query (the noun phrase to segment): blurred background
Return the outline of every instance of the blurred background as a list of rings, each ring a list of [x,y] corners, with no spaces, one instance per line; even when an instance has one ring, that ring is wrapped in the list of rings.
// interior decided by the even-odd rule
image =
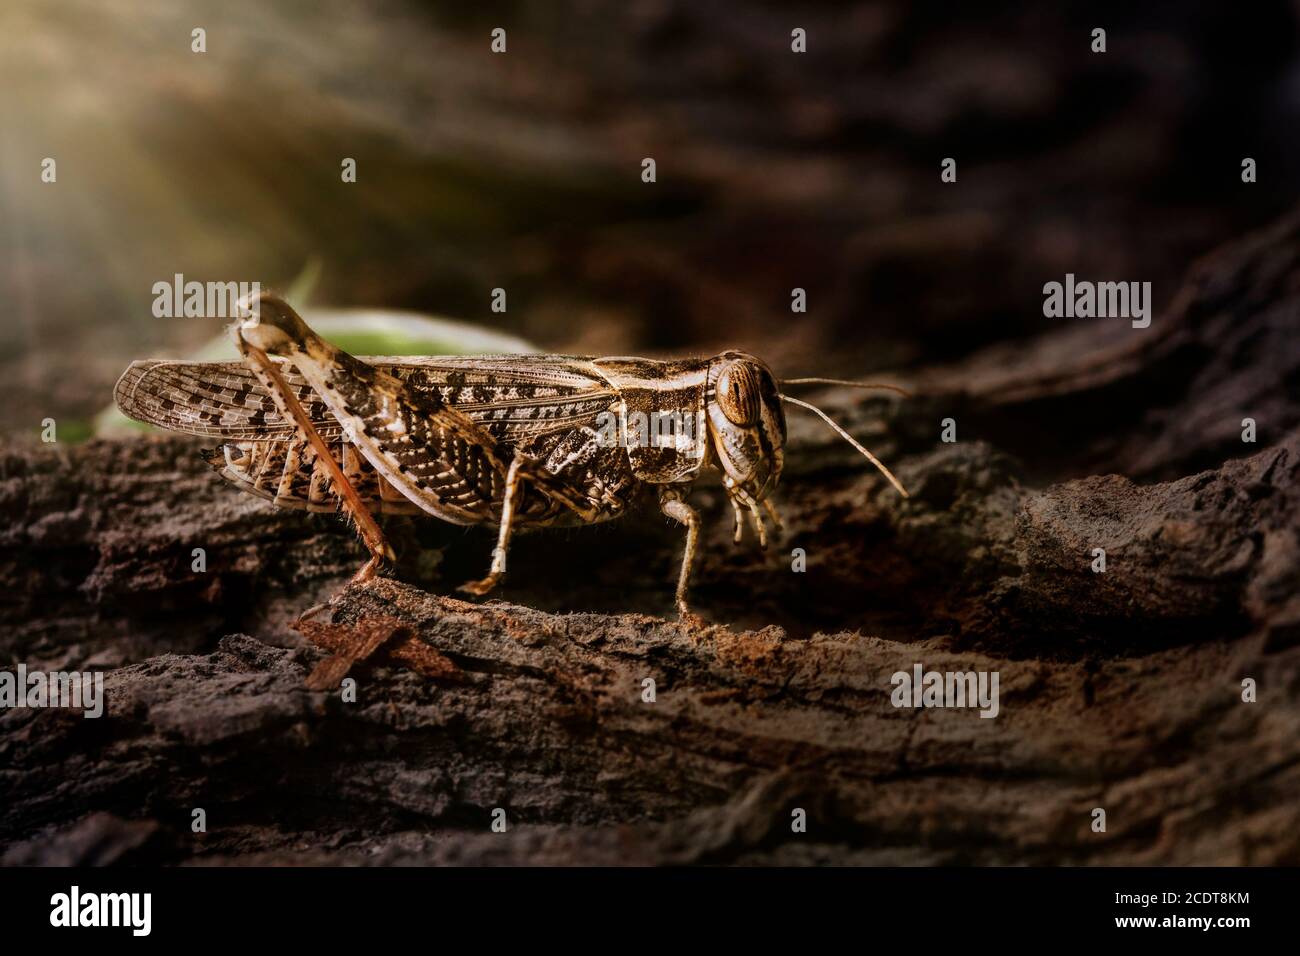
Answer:
[[[7,0],[0,7],[0,429],[35,436],[48,415],[72,438],[108,400],[114,379],[133,358],[188,354],[220,331],[221,321],[152,316],[153,283],[172,279],[257,282],[281,290],[312,274],[312,305],[404,308],[463,319],[525,337],[544,350],[590,354],[708,353],[734,345],[770,358],[786,374],[853,374],[956,359],[985,344],[1044,332],[1041,284],[1064,275],[1153,282],[1156,310],[1165,307],[1192,258],[1291,207],[1300,188],[1300,66],[1296,2],[1002,3],[874,2],[781,4],[674,0],[438,3],[380,0],[174,2]],[[1241,183],[1241,157],[1258,160],[1259,183]],[[807,289],[808,313],[791,314],[791,288]],[[939,182],[942,158],[958,160],[957,184]],[[808,54],[790,52],[792,28],[807,30]],[[492,28],[507,29],[507,54],[490,52]],[[1089,51],[1094,26],[1108,30],[1107,53]],[[508,312],[490,311],[492,288],[508,290]],[[342,158],[357,160],[357,183],[341,182]],[[641,182],[642,158],[656,159],[658,182]],[[57,183],[41,183],[43,158],[57,160]],[[207,53],[191,52],[193,28],[205,29]],[[1098,323],[1098,335],[1122,334],[1125,323]]]

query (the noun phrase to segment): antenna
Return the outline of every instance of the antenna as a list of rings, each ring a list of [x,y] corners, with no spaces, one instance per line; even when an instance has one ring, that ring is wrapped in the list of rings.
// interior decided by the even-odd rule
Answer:
[[[911,497],[907,491],[893,474],[867,449],[858,442],[843,428],[820,409],[810,403],[782,394],[780,396],[783,401],[805,408],[813,412],[823,419],[828,425],[865,457],[874,464],[904,498]]]
[[[794,385],[819,384],[840,386],[863,389],[878,389],[889,390],[908,398],[912,397],[911,393],[898,386],[881,383],[869,383],[827,378],[812,377],[808,378],[785,379],[780,382],[781,386]]]

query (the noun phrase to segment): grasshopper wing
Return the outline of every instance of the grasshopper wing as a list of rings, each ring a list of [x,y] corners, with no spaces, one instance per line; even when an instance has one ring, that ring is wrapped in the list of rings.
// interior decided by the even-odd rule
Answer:
[[[360,359],[396,376],[417,392],[428,392],[482,424],[499,440],[512,444],[533,437],[586,425],[593,428],[598,415],[616,404],[619,395],[587,359],[564,356],[514,355],[471,357],[365,357]],[[279,441],[295,437],[294,424],[283,419],[271,397],[248,368],[241,363],[148,360],[133,362],[115,386],[115,403],[130,418],[167,429],[204,437],[232,440]],[[347,440],[342,426],[322,400],[290,364],[282,366],[282,375],[324,440]]]

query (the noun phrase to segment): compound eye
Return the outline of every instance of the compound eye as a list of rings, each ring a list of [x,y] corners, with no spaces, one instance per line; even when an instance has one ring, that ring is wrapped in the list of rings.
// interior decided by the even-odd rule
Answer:
[[[759,415],[759,383],[756,369],[747,363],[735,362],[725,367],[716,382],[716,398],[719,406],[728,420],[734,424],[741,426],[751,426],[757,422]]]

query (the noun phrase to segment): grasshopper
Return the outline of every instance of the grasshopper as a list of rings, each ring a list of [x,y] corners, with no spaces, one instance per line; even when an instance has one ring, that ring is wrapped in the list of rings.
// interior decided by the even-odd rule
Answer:
[[[626,357],[592,358],[551,355],[355,357],[326,342],[280,297],[264,292],[243,303],[231,331],[243,362],[138,361],[131,364],[114,388],[121,411],[136,420],[223,442],[204,455],[219,473],[242,490],[290,508],[332,512],[341,509],[352,519],[370,557],[352,580],[367,581],[395,557],[373,513],[425,514],[459,525],[494,523],[499,531],[488,576],[462,585],[461,591],[484,596],[505,576],[511,534],[518,528],[593,524],[621,516],[647,492],[654,492],[662,513],[686,527],[686,547],[675,590],[681,619],[698,622],[686,599],[699,544],[700,514],[686,501],[693,484],[705,470],[718,471],[734,513],[737,544],[747,516],[761,547],[766,547],[765,513],[779,531],[781,522],[769,498],[782,473],[786,430],[782,402],[812,410],[879,468],[901,495],[908,493],[883,464],[816,406],[783,394],[769,366],[749,354],[731,350],[707,359],[659,361]],[[651,417],[676,423],[669,437],[628,426]],[[828,379],[787,379],[779,385],[828,384],[901,389]]]

